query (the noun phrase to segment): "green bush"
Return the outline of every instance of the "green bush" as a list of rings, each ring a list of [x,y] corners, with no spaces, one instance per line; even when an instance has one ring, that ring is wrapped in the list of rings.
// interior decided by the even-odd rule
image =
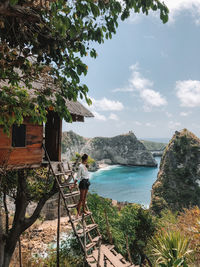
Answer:
[[[155,266],[166,267],[179,267],[177,266],[187,267],[188,265],[187,266],[188,259],[192,251],[189,248],[189,239],[182,235],[180,232],[171,230],[171,231],[167,230],[169,231],[162,231],[157,233],[154,238],[153,237],[151,241],[152,243],[152,256],[154,257],[155,261]]]
[[[134,263],[139,264],[145,260],[146,256],[144,251],[148,240],[153,234],[155,230],[155,222],[148,210],[143,209],[140,205],[134,204],[130,204],[126,205],[119,210],[119,208],[113,206],[111,200],[102,198],[95,194],[89,194],[88,199],[88,204],[90,209],[93,213],[94,218],[96,223],[98,223],[104,242],[113,243],[117,251],[123,255],[124,257],[128,259],[127,245],[132,259]]]

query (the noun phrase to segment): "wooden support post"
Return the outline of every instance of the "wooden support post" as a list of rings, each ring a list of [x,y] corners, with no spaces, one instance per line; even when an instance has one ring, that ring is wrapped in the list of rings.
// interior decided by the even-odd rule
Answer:
[[[86,247],[86,238],[85,223],[85,216],[83,212],[82,216],[82,220],[83,230],[83,237],[84,235],[83,239],[84,238],[83,242],[84,246],[84,267],[85,265],[87,256]]]
[[[97,267],[101,267],[100,264],[101,248],[101,242],[102,242],[101,238],[99,238],[98,245],[98,256]],[[102,267],[103,267],[103,266],[102,265]]]
[[[57,267],[61,266],[60,265],[60,259],[59,261],[60,255],[60,208],[61,202],[60,191],[58,194],[58,211],[57,209],[58,213],[58,217],[57,228]]]
[[[22,261],[21,248],[21,243],[20,236],[18,241],[19,245],[19,266],[22,267]]]

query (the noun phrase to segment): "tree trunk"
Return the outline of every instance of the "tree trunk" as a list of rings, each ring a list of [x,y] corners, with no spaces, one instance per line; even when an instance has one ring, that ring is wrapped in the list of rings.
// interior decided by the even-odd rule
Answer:
[[[39,216],[42,209],[47,200],[57,192],[57,187],[55,181],[50,191],[45,193],[38,202],[37,206],[34,211],[32,215],[28,218],[25,217],[27,205],[28,205],[27,192],[28,194],[26,179],[27,179],[27,175],[24,170],[18,170],[18,176],[17,195],[15,201],[15,213],[12,226],[8,231],[7,235],[4,229],[2,219],[2,213],[0,208],[0,267],[9,267],[10,262],[18,241],[21,234],[35,222]],[[4,196],[4,202],[6,199]]]
[[[9,253],[5,252],[4,255],[4,261],[2,266],[0,267],[9,267],[12,256],[13,253]]]
[[[4,266],[3,265],[4,257],[4,248],[5,244],[4,237],[3,229],[2,220],[2,212],[0,207],[0,267]]]

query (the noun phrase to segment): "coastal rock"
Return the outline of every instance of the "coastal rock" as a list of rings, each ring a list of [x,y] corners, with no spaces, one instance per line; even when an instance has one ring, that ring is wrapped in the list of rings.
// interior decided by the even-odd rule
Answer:
[[[161,161],[160,168],[157,179],[152,188],[151,201],[150,208],[154,213],[159,214],[163,209],[168,208],[174,211],[179,211],[185,208],[196,205],[200,206],[200,139],[186,129],[185,129],[180,132],[176,132],[166,148]]]
[[[84,138],[70,131],[63,133],[63,152],[65,157],[71,158],[75,152],[82,153],[86,153],[90,155],[94,159],[97,161],[102,161],[102,160],[108,164],[133,165],[136,166],[157,166],[156,162],[152,155],[145,147],[136,137],[132,132],[110,138],[100,137],[90,138]]]

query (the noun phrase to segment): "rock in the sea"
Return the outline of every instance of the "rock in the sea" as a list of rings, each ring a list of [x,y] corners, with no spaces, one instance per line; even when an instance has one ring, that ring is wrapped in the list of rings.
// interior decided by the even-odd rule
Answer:
[[[168,208],[174,211],[179,211],[185,208],[196,205],[200,206],[200,139],[186,129],[185,129],[180,132],[176,132],[170,142],[166,148],[161,161],[160,168],[156,182],[153,184],[152,191],[150,208],[154,213],[159,214],[163,209]]]
[[[97,161],[103,161],[109,164],[131,165],[138,166],[157,166],[156,162],[152,155],[145,147],[136,137],[132,132],[110,138],[101,137],[89,138],[91,139],[84,138],[70,131],[63,133],[63,151],[66,157],[70,157],[76,152],[89,154],[91,157]]]

